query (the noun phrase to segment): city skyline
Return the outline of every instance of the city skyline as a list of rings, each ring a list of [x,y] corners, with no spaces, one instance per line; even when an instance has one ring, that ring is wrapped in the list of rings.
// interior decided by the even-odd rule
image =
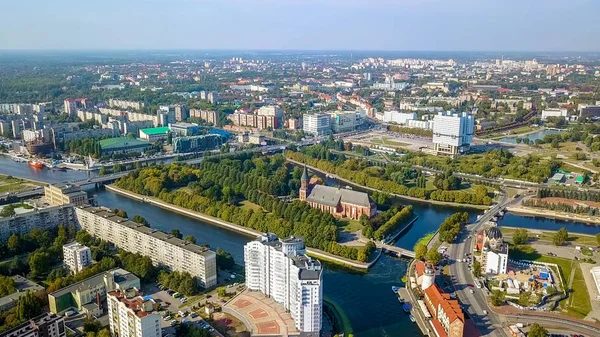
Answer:
[[[397,1],[381,0],[376,2],[328,0],[322,3],[315,1],[289,1],[282,3],[272,0],[249,1],[245,0],[204,1],[186,0],[132,0],[125,3],[113,0],[96,3],[81,3],[70,0],[60,0],[47,4],[38,0],[7,2],[0,6],[3,12],[12,14],[0,22],[3,31],[12,33],[0,35],[0,50],[270,50],[450,51],[499,51],[574,52],[597,51],[600,44],[600,27],[589,24],[600,9],[600,3],[587,0],[577,0],[569,2],[532,0],[525,3],[509,0],[498,3],[482,3],[471,0],[461,0],[448,3],[439,0],[413,1]],[[66,13],[88,13],[85,15],[73,15],[65,20]]]

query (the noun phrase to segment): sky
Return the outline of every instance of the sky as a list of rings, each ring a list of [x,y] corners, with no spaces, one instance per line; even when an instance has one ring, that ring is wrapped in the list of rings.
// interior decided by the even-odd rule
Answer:
[[[288,0],[0,0],[0,49],[42,49],[91,50],[154,49],[313,50],[469,51],[600,51],[600,0]]]

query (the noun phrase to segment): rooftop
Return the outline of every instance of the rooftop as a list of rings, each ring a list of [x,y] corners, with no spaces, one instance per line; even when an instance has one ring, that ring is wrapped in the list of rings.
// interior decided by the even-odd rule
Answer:
[[[15,282],[15,287],[17,291],[4,297],[0,298],[0,309],[6,306],[10,307],[16,305],[19,298],[24,295],[27,291],[31,291],[35,293],[39,291],[43,291],[45,288],[30,280],[20,275],[16,275],[11,277]]]
[[[355,205],[366,207],[370,207],[371,202],[367,193],[327,186],[321,185],[316,185],[312,187],[310,194],[306,199],[309,201],[333,207],[336,207],[340,202]]]
[[[168,127],[154,127],[156,128],[151,128],[141,129],[140,131],[147,135],[161,135],[170,132],[170,128]]]
[[[120,283],[126,280],[131,280],[138,277],[126,270],[119,268],[115,268],[108,271],[99,273],[95,275],[83,280],[79,282],[55,291],[49,294],[49,296],[58,297],[70,293],[87,290],[96,286],[104,282],[104,275],[108,273],[112,274],[116,283]]]
[[[155,307],[155,302],[150,299],[146,300],[141,296],[141,292],[134,288],[123,290],[109,291],[107,295],[114,297],[123,304],[134,313],[137,317],[142,318],[150,314],[154,311]]]
[[[105,150],[107,149],[116,148],[123,146],[133,146],[138,145],[142,146],[143,145],[147,146],[148,144],[147,142],[141,141],[137,139],[128,137],[118,137],[114,138],[110,138],[99,141],[101,148]]]

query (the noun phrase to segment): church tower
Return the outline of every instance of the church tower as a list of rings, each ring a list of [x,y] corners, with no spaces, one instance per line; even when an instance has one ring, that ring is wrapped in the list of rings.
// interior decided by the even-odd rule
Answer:
[[[306,200],[308,192],[308,188],[309,180],[306,166],[304,166],[303,172],[302,176],[300,180],[301,185],[299,191],[299,199],[303,201]]]

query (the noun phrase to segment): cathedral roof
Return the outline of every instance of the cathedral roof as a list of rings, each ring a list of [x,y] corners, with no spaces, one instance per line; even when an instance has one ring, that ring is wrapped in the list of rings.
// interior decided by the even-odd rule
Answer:
[[[503,236],[500,230],[497,226],[493,226],[487,230],[486,236],[490,239],[497,239],[495,240],[502,238]]]

